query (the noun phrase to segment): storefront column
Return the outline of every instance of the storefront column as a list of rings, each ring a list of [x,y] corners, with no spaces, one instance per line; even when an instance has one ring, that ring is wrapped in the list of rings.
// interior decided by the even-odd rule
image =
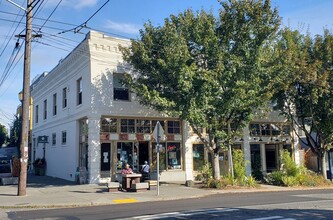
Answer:
[[[246,175],[250,176],[252,172],[251,167],[251,154],[250,141],[249,128],[247,127],[246,126],[243,130],[244,137],[243,146],[244,157],[246,166]]]
[[[99,183],[100,167],[100,149],[101,151],[100,144],[100,118],[89,117],[88,120],[88,183]]]
[[[265,174],[267,173],[266,158],[266,153],[265,144],[260,144],[260,149],[261,161],[262,173]]]

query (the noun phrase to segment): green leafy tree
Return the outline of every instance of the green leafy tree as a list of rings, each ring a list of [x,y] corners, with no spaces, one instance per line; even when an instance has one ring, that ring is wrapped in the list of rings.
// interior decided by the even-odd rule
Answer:
[[[0,148],[5,142],[6,144],[6,142],[8,138],[7,130],[5,126],[0,124]]]
[[[191,10],[166,18],[163,26],[154,27],[151,22],[145,24],[139,40],[132,40],[129,48],[121,48],[125,61],[132,65],[135,73],[128,76],[124,83],[131,87],[138,97],[141,103],[171,116],[175,116],[187,121],[206,147],[211,152],[213,164],[213,177],[220,179],[220,171],[218,157],[221,150],[230,146],[232,138],[238,135],[243,126],[251,119],[254,110],[268,99],[271,88],[269,83],[270,75],[270,43],[279,28],[280,19],[276,10],[272,9],[269,0],[263,1],[231,0],[223,3],[218,18],[214,17],[212,13],[201,11],[195,13]]]
[[[20,146],[21,138],[22,122],[22,118],[17,116],[16,115],[10,128],[10,134],[9,143],[11,146],[15,146],[19,148]]]
[[[278,101],[278,105],[283,114],[287,117],[294,123],[296,131],[303,131],[305,138],[304,143],[308,145],[318,156],[321,162],[322,174],[326,179],[326,171],[325,154],[332,144],[333,140],[333,35],[325,29],[324,36],[318,35],[313,38],[309,35],[302,35],[299,31],[286,28],[280,32],[280,37],[275,51],[277,66],[276,71],[281,78],[278,80],[276,85],[277,91],[275,96]]]

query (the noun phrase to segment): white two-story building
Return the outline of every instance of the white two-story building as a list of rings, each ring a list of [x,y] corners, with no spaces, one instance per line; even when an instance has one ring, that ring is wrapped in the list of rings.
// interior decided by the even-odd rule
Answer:
[[[49,73],[42,74],[31,86],[31,96],[33,100],[32,152],[31,156],[32,160],[45,157],[47,164],[46,175],[52,176],[75,181],[77,168],[85,168],[88,174],[87,183],[96,183],[116,179],[116,174],[120,172],[123,163],[127,161],[137,172],[144,161],[148,161],[154,171],[156,167],[156,155],[155,148],[156,142],[151,135],[158,120],[164,129],[164,136],[160,153],[160,159],[161,181],[178,181],[193,180],[195,172],[208,160],[208,154],[186,123],[176,118],[171,118],[139,104],[134,94],[120,83],[124,72],[130,72],[130,68],[123,64],[122,55],[119,49],[119,45],[125,46],[130,44],[129,40],[110,37],[97,32],[91,31],[81,43]],[[291,126],[274,111],[269,117],[259,119],[244,130],[244,137],[236,140],[234,147],[243,149],[246,160],[253,162],[247,164],[247,173],[250,174],[255,160],[259,160],[260,170],[264,172],[277,169],[279,165],[279,153],[281,149],[288,148],[294,152]],[[227,165],[227,157],[221,157],[222,172],[225,172]],[[48,143],[41,143],[37,140],[43,136],[48,136]]]

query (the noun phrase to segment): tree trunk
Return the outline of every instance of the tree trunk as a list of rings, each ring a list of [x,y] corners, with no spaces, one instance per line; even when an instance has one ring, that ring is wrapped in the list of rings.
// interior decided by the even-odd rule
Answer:
[[[326,151],[324,151],[320,154],[321,168],[323,169],[321,169],[323,177],[326,179],[327,179],[327,173],[326,162],[325,157],[326,159]]]
[[[219,154],[215,152],[213,152],[211,153],[212,157],[212,162],[213,176],[214,178],[219,180],[220,178],[220,173],[219,158]]]
[[[229,173],[232,177],[233,179],[234,177],[234,172],[233,163],[233,159],[231,145],[230,143],[228,146],[228,161],[229,169]]]

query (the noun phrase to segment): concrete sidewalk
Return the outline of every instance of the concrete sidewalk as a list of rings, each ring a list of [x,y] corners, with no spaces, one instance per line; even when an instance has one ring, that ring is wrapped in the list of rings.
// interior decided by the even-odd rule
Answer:
[[[6,209],[19,208],[43,208],[68,207],[102,205],[137,202],[169,200],[207,196],[218,193],[231,193],[252,192],[296,190],[293,188],[280,187],[263,185],[261,187],[254,189],[240,189],[218,190],[205,189],[194,187],[187,187],[180,183],[174,183],[162,184],[160,187],[160,193],[158,197],[156,189],[140,192],[108,192],[105,185],[90,184],[82,185],[76,185],[75,183],[57,178],[54,178],[46,176],[40,176],[28,175],[27,192],[27,196],[17,196],[18,185],[14,185],[0,186],[0,208]]]

